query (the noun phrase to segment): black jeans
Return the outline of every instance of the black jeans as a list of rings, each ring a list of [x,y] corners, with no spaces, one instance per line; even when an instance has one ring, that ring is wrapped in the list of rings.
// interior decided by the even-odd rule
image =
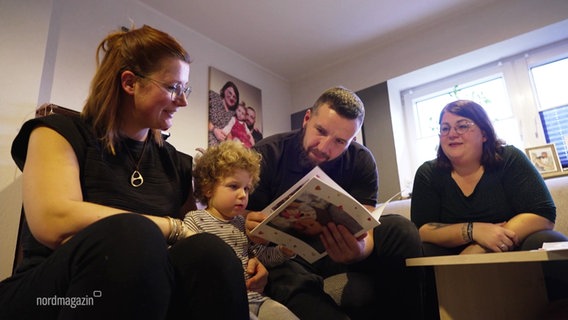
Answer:
[[[296,259],[269,270],[269,283],[265,292],[274,299],[284,304],[302,320],[321,319],[348,319],[352,318],[371,319],[421,319],[422,315],[421,296],[422,270],[418,268],[406,268],[405,259],[422,255],[420,238],[416,228],[408,219],[398,215],[383,215],[380,220],[381,224],[373,230],[374,240],[374,249],[372,254],[365,260],[355,264],[346,266],[335,263],[328,258],[324,258],[312,264]],[[323,278],[346,271],[362,272],[367,274],[374,280],[376,296],[373,303],[360,310],[346,310],[337,305],[323,290]]]
[[[208,234],[199,234],[181,241],[168,251],[163,235],[154,223],[145,217],[135,214],[120,214],[103,219],[87,227],[58,248],[40,264],[26,271],[16,274],[0,283],[0,319],[162,319],[168,318],[201,319],[248,319],[248,307],[242,265],[232,250],[218,237]],[[218,301],[227,301],[223,308],[218,307]]]

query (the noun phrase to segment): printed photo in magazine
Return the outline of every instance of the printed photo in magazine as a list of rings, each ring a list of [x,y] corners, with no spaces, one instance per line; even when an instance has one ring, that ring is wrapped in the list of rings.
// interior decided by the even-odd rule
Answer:
[[[302,179],[276,200],[263,211],[268,217],[250,233],[275,243],[285,246],[294,251],[308,262],[313,263],[326,255],[325,249],[320,239],[320,235],[324,226],[331,222],[345,227],[356,237],[379,225],[379,218],[386,205],[391,199],[371,213],[361,204],[338,185],[317,166]]]

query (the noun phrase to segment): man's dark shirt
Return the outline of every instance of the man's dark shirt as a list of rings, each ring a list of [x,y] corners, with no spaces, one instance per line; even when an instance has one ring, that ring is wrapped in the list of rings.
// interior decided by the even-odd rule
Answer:
[[[252,147],[262,155],[260,180],[259,184],[249,198],[248,210],[258,211],[262,210],[291,187],[311,170],[315,166],[303,160],[302,141],[304,131],[300,129],[267,137]],[[320,168],[344,189],[360,202],[365,205],[375,206],[377,202],[378,182],[378,174],[375,159],[367,148],[353,141],[345,152],[335,159],[320,165]]]

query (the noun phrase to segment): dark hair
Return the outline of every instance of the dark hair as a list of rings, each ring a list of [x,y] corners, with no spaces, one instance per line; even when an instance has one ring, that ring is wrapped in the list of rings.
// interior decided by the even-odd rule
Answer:
[[[175,58],[190,63],[190,56],[182,46],[172,37],[166,33],[145,25],[141,28],[129,30],[125,28],[109,34],[98,46],[96,52],[96,59],[97,69],[91,83],[89,95],[81,114],[86,119],[92,124],[98,137],[111,152],[115,153],[115,145],[119,137],[119,130],[121,119],[120,107],[123,97],[121,82],[121,72],[128,70],[136,74],[149,74],[161,69],[163,60],[169,58]],[[161,131],[153,128],[153,135],[156,142],[161,145],[163,141]]]
[[[233,111],[236,110],[240,100],[240,96],[239,91],[236,85],[231,81],[227,81],[223,86],[221,89],[220,94],[221,98],[225,99],[225,92],[229,87],[233,88],[234,91],[236,96],[236,101],[234,105],[228,106],[227,106],[229,110]]]
[[[359,125],[363,124],[365,113],[364,105],[361,100],[353,91],[343,87],[340,86],[334,87],[327,90],[320,96],[311,108],[312,112],[317,113],[319,107],[328,103],[330,108],[335,111],[341,116],[350,119],[355,119],[359,120]]]
[[[502,159],[500,155],[505,144],[505,141],[497,137],[491,121],[483,107],[475,102],[468,100],[457,100],[446,105],[441,111],[438,123],[441,124],[442,119],[444,114],[447,112],[467,118],[473,121],[480,129],[487,140],[483,144],[483,150],[481,160],[481,164],[487,169],[491,169],[496,167],[501,163]],[[452,167],[451,162],[445,154],[440,146],[438,146],[437,155],[437,166],[441,168],[451,169]]]

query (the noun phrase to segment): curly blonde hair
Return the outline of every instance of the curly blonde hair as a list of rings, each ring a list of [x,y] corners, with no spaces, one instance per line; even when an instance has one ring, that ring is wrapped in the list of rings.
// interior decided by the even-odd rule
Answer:
[[[246,171],[252,176],[252,184],[250,192],[252,192],[260,180],[260,169],[261,155],[252,149],[248,149],[239,142],[228,140],[217,145],[211,146],[201,155],[196,157],[193,172],[195,198],[203,204],[206,204],[208,200],[206,194],[214,189],[216,183],[235,172],[235,170],[241,169]]]

